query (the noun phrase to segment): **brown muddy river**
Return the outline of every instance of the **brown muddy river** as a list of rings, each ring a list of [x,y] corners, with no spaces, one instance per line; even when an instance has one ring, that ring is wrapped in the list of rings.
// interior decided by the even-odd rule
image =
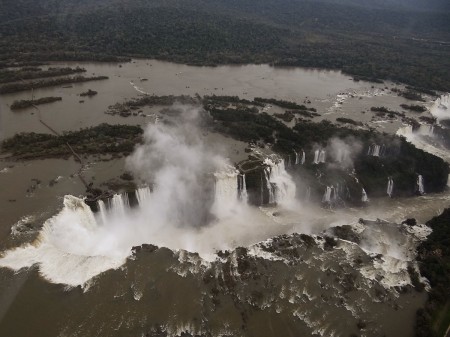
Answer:
[[[219,231],[212,230],[194,234],[197,240],[212,241],[230,240],[231,255],[210,260],[177,248],[138,253],[91,279],[81,287],[50,283],[57,270],[47,270],[47,274],[37,267],[24,268],[17,272],[4,268],[0,269],[0,336],[174,336],[186,331],[192,334],[222,336],[348,336],[354,334],[365,336],[412,336],[415,312],[424,302],[426,294],[401,290],[405,276],[401,269],[412,261],[407,251],[401,259],[395,251],[383,261],[377,260],[378,247],[356,245],[342,240],[337,249],[326,251],[319,237],[315,237],[316,246],[299,245],[299,256],[278,256],[270,249],[254,244],[277,235],[299,233],[318,234],[332,226],[355,223],[361,218],[372,219],[381,218],[396,222],[413,216],[422,224],[450,204],[450,193],[413,198],[381,199],[371,200],[366,208],[331,211],[309,204],[289,212],[276,208],[245,209],[244,215],[254,214],[248,229],[242,226],[242,240],[229,235],[228,219],[218,224]],[[146,93],[160,95],[236,95],[242,98],[267,97],[302,103],[308,99],[321,115],[315,120],[332,119],[343,116],[367,123],[381,131],[395,133],[402,123],[371,121],[370,106],[382,106],[397,109],[400,104],[409,102],[389,90],[400,85],[357,82],[340,72],[294,68],[273,68],[267,65],[195,67],[151,60],[135,60],[125,64],[73,63],[57,63],[58,66],[82,66],[91,74],[109,76],[109,80],[75,84],[70,88],[54,87],[34,90],[34,97],[61,96],[63,101],[39,106],[42,118],[58,131],[74,130],[103,123],[126,123],[143,125],[154,122],[154,117],[136,116],[125,118],[104,114],[108,106]],[[51,159],[21,162],[3,160],[0,167],[0,252],[34,241],[45,221],[62,209],[64,195],[82,196],[86,191],[77,176],[79,165],[72,159]],[[30,98],[30,91],[0,96],[0,139],[10,137],[19,132],[49,132],[39,123],[35,109],[13,112],[8,108],[14,100]],[[83,173],[86,180],[98,184],[114,179],[125,171],[125,159],[106,161],[89,156]],[[232,163],[245,157],[244,144],[216,134],[204,134],[202,141]],[[29,249],[36,249],[42,265],[51,259],[71,263],[73,254],[60,246],[60,256],[54,256],[54,250],[45,250],[66,234],[42,235]],[[403,229],[388,240],[393,245],[413,247],[414,235],[404,235]],[[69,276],[81,266],[92,261],[91,256],[81,254]],[[91,98],[79,98],[79,94],[88,89],[96,90],[99,94]],[[373,234],[382,236],[392,230],[379,225]],[[250,246],[248,255],[233,249],[240,245]],[[30,258],[25,254],[13,262],[19,265]],[[144,114],[158,113],[158,108],[144,109]],[[267,109],[269,113],[278,111],[275,107]],[[74,244],[78,242],[74,231]],[[175,231],[173,235],[185,235]]]

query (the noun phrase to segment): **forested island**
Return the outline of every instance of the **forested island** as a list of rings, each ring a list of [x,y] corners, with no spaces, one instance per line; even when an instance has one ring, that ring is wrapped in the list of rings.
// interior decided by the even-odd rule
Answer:
[[[109,78],[106,76],[95,76],[87,77],[79,75],[72,77],[67,77],[44,79],[40,79],[32,81],[26,82],[18,82],[6,84],[0,86],[0,94],[4,94],[17,92],[29,90],[39,88],[48,87],[67,84],[87,82],[90,81],[105,80]]]
[[[19,110],[28,108],[33,106],[50,103],[58,101],[60,101],[63,99],[60,97],[41,97],[43,98],[28,100],[18,100],[14,101],[11,105],[11,110]]]

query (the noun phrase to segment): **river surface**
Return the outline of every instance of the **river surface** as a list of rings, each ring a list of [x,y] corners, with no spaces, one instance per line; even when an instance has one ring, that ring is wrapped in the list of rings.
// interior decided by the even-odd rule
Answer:
[[[308,263],[322,254],[321,250],[305,252],[305,261],[298,262],[297,269],[289,269],[289,260],[285,264],[275,261],[255,262],[255,274],[269,274],[264,282],[270,296],[257,305],[247,298],[241,306],[227,293],[221,293],[212,301],[221,303],[220,309],[210,309],[209,289],[203,285],[204,275],[215,267],[203,262],[193,263],[195,255],[180,256],[181,252],[160,249],[155,253],[128,260],[122,267],[105,272],[86,286],[68,289],[63,285],[51,284],[39,274],[37,268],[24,269],[16,273],[8,269],[0,269],[0,335],[11,336],[141,336],[155,326],[164,326],[175,334],[185,330],[200,332],[205,323],[218,335],[239,331],[246,324],[245,336],[288,336],[309,335],[312,331],[322,335],[360,333],[355,327],[359,319],[370,323],[363,335],[412,336],[415,311],[424,303],[425,295],[413,292],[402,294],[379,289],[373,294],[374,284],[363,278],[356,293],[348,294],[328,279],[350,272],[355,254],[365,255],[356,248],[345,243],[342,248],[331,252],[321,260],[318,267]],[[155,121],[152,117],[138,116],[123,117],[104,114],[108,106],[146,93],[160,95],[234,95],[249,99],[256,97],[275,98],[304,103],[308,99],[321,115],[314,120],[328,119],[333,121],[343,116],[367,123],[378,130],[394,133],[402,126],[401,122],[372,121],[371,106],[385,106],[396,111],[402,103],[412,104],[390,90],[404,86],[391,83],[377,84],[354,81],[342,72],[295,68],[274,68],[267,65],[196,67],[152,60],[135,60],[124,64],[81,63],[53,63],[59,66],[81,66],[87,69],[86,75],[107,75],[109,80],[75,84],[70,88],[54,87],[34,90],[34,97],[61,96],[63,101],[39,106],[41,117],[57,131],[66,131],[107,123],[146,125]],[[33,241],[37,236],[44,221],[62,209],[63,197],[68,194],[82,196],[86,190],[77,176],[79,164],[72,159],[52,159],[18,162],[2,159],[0,165],[0,252]],[[258,240],[303,230],[309,234],[319,234],[331,226],[358,222],[359,218],[374,219],[381,218],[396,222],[412,217],[422,224],[450,205],[450,191],[439,194],[429,194],[415,198],[383,198],[371,200],[366,208],[332,211],[309,205],[304,205],[316,218],[307,230],[289,219],[298,215],[282,214],[279,221],[272,216],[279,209],[267,207],[258,211],[276,225],[280,221],[286,224],[259,232]],[[30,91],[0,96],[0,139],[10,137],[19,132],[49,132],[38,121],[37,113],[33,108],[18,112],[8,109],[14,100],[30,98]],[[124,158],[105,161],[100,157],[88,157],[83,172],[85,179],[98,185],[115,179],[126,170]],[[245,157],[244,144],[216,134],[203,135],[205,142],[222,149],[232,163]],[[262,285],[242,280],[242,298]],[[384,322],[384,328],[370,326],[371,315],[375,312],[374,320]],[[78,95],[89,88],[99,93],[91,98]],[[158,113],[158,107],[144,110],[147,115]],[[313,300],[324,296],[322,307]],[[271,107],[268,113],[279,112],[279,108]],[[259,242],[241,241],[249,245]],[[299,284],[308,285],[300,289]]]
[[[109,80],[73,84],[70,88],[58,87],[34,89],[34,98],[53,96],[63,97],[61,101],[39,106],[41,116],[57,131],[75,130],[105,122],[112,124],[144,124],[148,122],[148,117],[128,117],[112,116],[103,114],[109,106],[146,93],[158,95],[236,95],[242,98],[251,99],[255,97],[275,98],[302,103],[306,100],[311,100],[310,106],[316,108],[321,115],[317,120],[328,119],[333,121],[339,116],[349,117],[362,122],[370,122],[373,113],[367,112],[372,106],[386,106],[398,111],[401,103],[411,103],[389,90],[394,87],[403,88],[403,86],[387,82],[383,84],[370,83],[362,81],[354,82],[351,77],[338,71],[297,68],[276,68],[265,65],[198,67],[151,60],[136,60],[122,64],[57,62],[50,66],[80,66],[86,69],[84,76],[99,75],[109,76]],[[33,98],[30,91],[0,95],[0,139],[9,137],[19,132],[49,132],[46,128],[37,121],[37,112],[32,108],[14,112],[8,107],[16,100]],[[398,123],[381,123],[371,125],[383,131],[394,132],[398,129]],[[80,97],[79,94],[89,89],[96,90],[98,94],[92,97]]]

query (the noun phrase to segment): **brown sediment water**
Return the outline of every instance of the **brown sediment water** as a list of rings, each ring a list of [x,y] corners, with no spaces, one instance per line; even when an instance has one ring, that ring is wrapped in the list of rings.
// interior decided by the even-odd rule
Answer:
[[[425,302],[425,293],[388,291],[358,274],[356,289],[342,289],[342,275],[353,273],[354,259],[362,258],[364,265],[370,266],[371,259],[350,244],[342,243],[342,247],[328,252],[318,248],[302,251],[301,260],[272,260],[256,256],[248,265],[253,266],[254,277],[246,278],[236,271],[235,260],[218,261],[216,265],[198,261],[198,256],[162,248],[152,253],[142,253],[116,270],[108,270],[91,280],[84,288],[66,289],[64,285],[53,285],[39,275],[37,267],[15,273],[7,269],[0,269],[0,336],[105,336],[146,335],[154,326],[165,327],[171,336],[184,331],[221,335],[252,336],[310,335],[314,332],[323,335],[348,335],[362,331],[368,336],[412,336],[415,310]],[[107,123],[124,123],[144,125],[153,121],[151,117],[133,116],[126,118],[104,114],[108,106],[139,95],[138,91],[159,95],[201,94],[234,95],[250,99],[258,96],[303,102],[308,99],[321,115],[316,120],[336,118],[342,116],[369,123],[371,113],[361,114],[372,106],[386,106],[394,109],[405,100],[383,89],[385,85],[355,82],[341,72],[294,68],[273,68],[267,65],[196,67],[151,60],[136,60],[126,64],[72,63],[56,63],[60,65],[81,65],[87,69],[87,74],[106,75],[110,80],[75,84],[70,88],[42,88],[34,91],[34,96],[62,96],[62,101],[40,107],[42,118],[58,132]],[[80,164],[72,159],[48,159],[23,162],[0,161],[0,252],[32,241],[45,220],[62,209],[62,197],[67,194],[78,196],[85,194],[85,188],[76,176]],[[397,222],[407,217],[416,217],[421,224],[447,207],[450,197],[448,192],[407,199],[372,199],[367,208],[332,212],[311,206],[317,217],[308,232],[318,234],[333,224],[355,223],[359,217],[384,218]],[[33,109],[16,112],[8,110],[13,100],[30,98],[28,92],[0,96],[0,138],[10,137],[18,132],[50,132],[39,121]],[[105,161],[100,157],[88,157],[83,172],[86,181],[99,185],[125,172],[124,158]],[[245,144],[217,134],[203,134],[205,142],[219,149],[233,163],[245,158]],[[281,214],[279,221],[289,224],[261,234],[261,238],[295,232],[298,214]],[[28,232],[12,235],[11,228],[24,216],[32,217],[33,228]],[[216,285],[207,283],[207,269],[222,277],[225,284]],[[380,130],[394,133],[401,123],[378,123]],[[79,94],[89,88],[98,91],[98,95],[80,102]],[[149,115],[159,112],[159,107],[142,109]],[[261,213],[273,214],[279,209],[267,207]],[[268,112],[280,112],[279,108],[273,107]],[[359,320],[367,326],[358,328]]]

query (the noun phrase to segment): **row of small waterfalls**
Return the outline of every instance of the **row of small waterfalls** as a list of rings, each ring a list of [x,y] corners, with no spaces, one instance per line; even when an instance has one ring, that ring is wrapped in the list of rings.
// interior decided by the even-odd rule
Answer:
[[[296,198],[298,198],[296,185],[290,174],[286,170],[284,160],[267,158],[263,161],[260,187],[260,202],[256,205],[294,205]],[[230,166],[223,170],[214,174],[214,202],[220,204],[249,203],[249,192],[247,188],[247,175]],[[124,216],[130,205],[129,195],[125,193],[115,195],[106,201],[100,200],[96,203],[101,218],[104,223],[108,222],[108,217],[120,216]],[[324,191],[321,201],[323,204],[331,206],[337,205],[344,200],[350,198],[351,194],[349,189],[345,183],[335,183],[334,185],[324,186]],[[151,197],[151,187],[145,186],[136,189],[133,196],[138,205],[143,206]],[[415,188],[416,193],[420,195],[425,195],[424,180],[422,175],[418,175]],[[387,196],[393,197],[394,191],[394,181],[392,177],[388,177],[386,192]],[[306,186],[300,198],[304,201],[309,202],[311,197],[311,186]],[[363,204],[369,202],[369,197],[364,187],[361,187],[361,195],[360,200]],[[301,164],[304,159],[304,151],[303,155],[298,157],[297,164]]]

